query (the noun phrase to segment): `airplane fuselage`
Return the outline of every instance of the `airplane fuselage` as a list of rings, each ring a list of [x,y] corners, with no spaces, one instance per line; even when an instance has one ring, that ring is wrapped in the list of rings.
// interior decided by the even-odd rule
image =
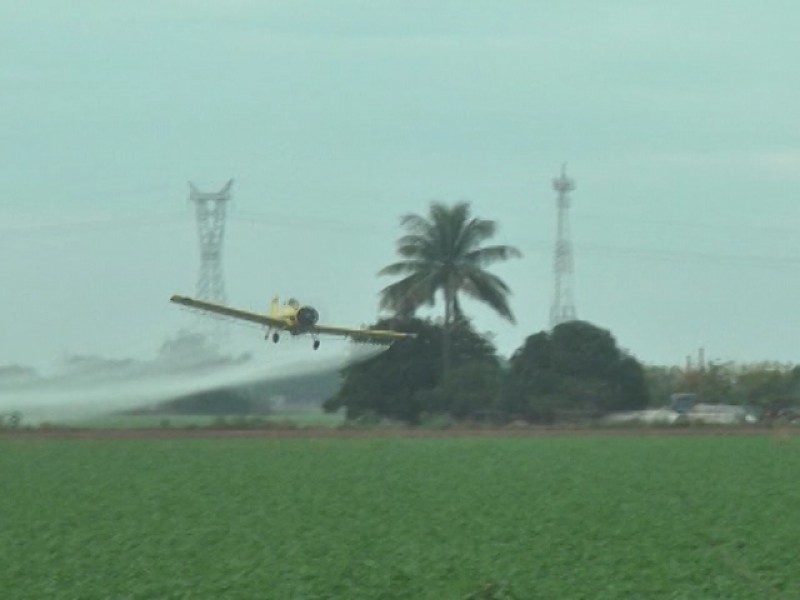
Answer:
[[[291,334],[296,335],[313,332],[316,324],[319,319],[319,312],[313,307],[306,305],[301,305],[295,299],[291,299],[280,305],[275,297],[270,305],[269,316],[277,320],[281,320],[285,323],[285,327]]]

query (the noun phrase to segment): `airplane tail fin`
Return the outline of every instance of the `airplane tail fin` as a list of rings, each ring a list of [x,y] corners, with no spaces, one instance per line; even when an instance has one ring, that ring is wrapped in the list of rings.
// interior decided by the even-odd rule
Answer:
[[[270,303],[269,308],[268,316],[273,317],[278,317],[279,309],[279,298],[277,294],[272,298]]]

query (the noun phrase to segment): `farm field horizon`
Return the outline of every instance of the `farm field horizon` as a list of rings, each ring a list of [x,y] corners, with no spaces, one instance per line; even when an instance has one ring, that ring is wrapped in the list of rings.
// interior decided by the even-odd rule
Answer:
[[[5,523],[0,541],[0,578],[3,598],[671,598],[800,598],[795,556],[800,527],[793,510],[800,500],[796,477],[800,469],[800,438],[789,435],[684,436],[637,434],[618,436],[588,433],[577,436],[377,437],[150,439],[57,439],[34,435],[0,438],[0,471],[4,487],[0,508]]]

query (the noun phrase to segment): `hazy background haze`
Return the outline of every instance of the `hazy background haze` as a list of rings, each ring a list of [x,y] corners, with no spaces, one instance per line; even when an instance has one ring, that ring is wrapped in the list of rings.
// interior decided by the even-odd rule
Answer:
[[[506,323],[485,308],[466,304],[480,331],[494,331],[500,352],[508,356],[529,335],[548,327],[556,208],[551,183],[565,161],[576,182],[571,217],[575,256],[575,300],[579,317],[611,330],[621,344],[646,363],[679,364],[702,345],[711,359],[799,361],[800,297],[800,75],[797,64],[800,5],[793,2],[496,2],[303,2],[146,1],[127,3],[10,0],[0,6],[0,361],[43,368],[73,354],[147,358],[192,318],[167,301],[171,293],[194,294],[199,256],[187,181],[211,192],[235,178],[224,247],[224,270],[229,303],[261,310],[276,291],[320,306],[323,321],[355,326],[376,320],[379,289],[392,281],[375,274],[393,259],[401,214],[426,211],[430,201],[470,200],[477,215],[499,221],[498,243],[516,244],[525,256],[496,268],[511,287],[517,326]],[[241,337],[267,360],[281,351],[247,328]],[[309,361],[321,359],[297,340]]]

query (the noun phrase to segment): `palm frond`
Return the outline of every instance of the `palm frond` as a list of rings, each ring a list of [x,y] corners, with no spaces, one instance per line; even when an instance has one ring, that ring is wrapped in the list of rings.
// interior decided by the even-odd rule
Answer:
[[[433,304],[436,288],[432,285],[433,273],[422,271],[412,274],[382,289],[380,293],[380,308],[394,311],[399,313],[412,312],[424,304]]]
[[[400,261],[383,267],[378,273],[378,275],[394,275],[410,273],[415,273],[426,270],[430,264],[426,261],[416,260],[409,260],[405,261]]]
[[[475,269],[466,275],[462,288],[464,292],[475,299],[488,305],[500,315],[513,323],[515,322],[514,316],[509,306],[507,298],[510,291],[506,283],[498,277],[485,271],[479,269]]]
[[[496,245],[494,246],[488,246],[476,249],[465,254],[464,258],[466,262],[483,267],[499,261],[506,260],[510,258],[518,258],[523,255],[516,247],[505,245]]]
[[[460,202],[450,206],[437,202],[431,202],[427,216],[408,214],[400,218],[405,234],[397,240],[397,253],[405,259],[382,268],[379,275],[406,275],[401,279],[381,290],[381,308],[412,314],[420,306],[434,303],[438,292],[442,292],[452,303],[451,308],[458,318],[464,317],[457,295],[461,291],[490,306],[502,316],[514,322],[514,318],[507,301],[509,288],[502,280],[482,269],[489,264],[522,255],[515,247],[503,245],[481,246],[496,233],[497,227],[494,221],[471,217],[469,202]]]
[[[436,244],[441,254],[452,260],[456,259],[459,239],[469,217],[470,208],[468,203],[461,202],[449,207],[443,204],[434,202],[430,206],[431,218],[436,235]]]
[[[435,261],[440,254],[437,243],[423,236],[417,235],[407,235],[398,240],[397,245],[397,252],[402,256],[410,258]]]
[[[398,239],[396,243],[397,247],[408,246],[412,246],[425,247],[430,245],[430,237],[417,233],[415,234],[408,234],[403,236]]]
[[[405,214],[400,220],[402,227],[413,234],[417,234],[426,237],[430,237],[432,226],[432,222],[422,216],[415,214]]]
[[[491,238],[496,233],[496,223],[493,221],[474,218],[466,222],[459,233],[458,237],[456,241],[457,254],[462,255],[478,247],[487,239]]]

